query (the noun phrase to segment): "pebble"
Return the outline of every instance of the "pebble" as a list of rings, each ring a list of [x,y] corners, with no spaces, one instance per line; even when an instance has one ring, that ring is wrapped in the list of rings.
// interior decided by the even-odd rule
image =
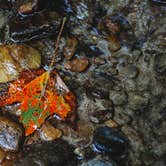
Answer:
[[[118,23],[113,22],[109,16],[106,16],[104,20],[104,24],[105,24],[107,30],[111,33],[116,34],[120,32],[120,28],[118,24]]]
[[[102,65],[106,63],[106,61],[104,57],[95,57],[94,60],[93,60],[96,65]]]
[[[165,73],[166,69],[166,58],[165,54],[158,54],[160,55],[156,55],[155,60],[154,68],[157,73]]]
[[[0,116],[0,146],[1,148],[6,150],[9,151],[15,151],[19,150],[19,146],[22,140],[23,134],[23,132],[20,126],[14,122],[4,117]]]
[[[110,51],[114,52],[118,51],[121,47],[120,43],[118,39],[115,35],[110,34],[107,38],[107,40],[109,44],[109,46],[108,46]]]
[[[2,11],[0,11],[0,30],[4,27],[5,23],[5,17]]]
[[[114,128],[111,128],[107,126],[102,126],[100,127],[99,127],[95,130],[93,140],[93,144],[94,146],[97,150],[98,151],[105,153],[108,153],[113,159],[114,157],[119,159],[124,157],[125,156],[128,149],[128,142],[124,134],[120,131]]]
[[[118,70],[120,74],[121,75],[126,78],[127,78],[131,79],[129,78],[133,79],[137,77],[138,75],[138,70],[136,66],[134,65],[129,65],[124,67],[123,65],[119,65],[118,68]]]
[[[135,91],[137,88],[137,84],[135,80],[131,79],[125,79],[124,84],[126,90],[129,91]]]
[[[92,87],[87,87],[86,89],[86,93],[88,96],[89,97],[93,99],[95,98],[100,99],[109,99],[109,92],[101,90],[100,88]]]
[[[126,93],[124,91],[120,91],[110,90],[110,94],[109,97],[111,101],[112,101],[114,105],[123,105],[127,103],[127,98],[128,98]]]
[[[117,107],[114,108],[115,110],[114,120],[121,126],[125,125],[126,124],[130,124],[132,122],[132,118],[126,113],[128,111],[125,110],[124,112],[124,108],[122,107],[117,106]]]
[[[66,59],[69,60],[74,56],[78,43],[78,42],[77,38],[73,37],[69,38],[67,38],[66,45],[65,44],[63,52]]]
[[[67,61],[65,64],[65,68],[74,72],[82,72],[86,70],[88,68],[89,64],[89,60],[86,58],[76,58],[70,61]]]
[[[127,67],[125,72],[126,72],[127,77],[130,78],[136,78],[138,74],[138,70],[136,66],[132,65],[131,65]]]
[[[149,97],[143,94],[140,95],[140,94],[132,92],[130,92],[128,93],[129,107],[134,110],[138,110],[143,108],[147,106],[149,102]]]
[[[74,152],[77,156],[78,159],[84,159],[85,157],[85,151],[84,150],[80,148],[76,148],[74,151]]]
[[[109,110],[110,109],[102,110],[98,109],[100,110],[94,110],[94,112],[89,115],[90,120],[94,123],[102,123],[113,117],[113,112],[114,112],[112,108]]]
[[[0,165],[2,163],[6,156],[6,152],[2,149],[0,147]]]
[[[109,127],[112,128],[117,128],[118,127],[118,123],[111,119],[110,119],[106,121],[105,122],[104,124]]]
[[[58,129],[53,126],[49,123],[48,122],[44,124],[43,124],[40,130],[40,135],[41,139],[45,140],[46,141],[52,141],[61,137],[62,135],[62,134],[61,130]]]
[[[39,1],[31,1],[27,2],[24,2],[22,5],[21,3],[18,9],[18,11],[19,13],[24,15],[25,14],[32,14],[30,13],[34,12],[35,9],[37,9],[37,2]]]

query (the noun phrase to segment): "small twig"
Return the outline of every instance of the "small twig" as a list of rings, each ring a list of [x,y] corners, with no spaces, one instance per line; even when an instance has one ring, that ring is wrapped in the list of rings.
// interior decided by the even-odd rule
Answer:
[[[59,33],[55,44],[55,49],[53,57],[50,64],[49,68],[52,68],[53,64],[54,65],[56,58],[59,46],[59,44],[61,37],[64,27],[66,21],[66,17],[64,17],[63,20]]]
[[[53,66],[55,62],[56,58],[58,52],[59,44],[62,34],[66,21],[66,17],[64,17],[62,23],[60,30],[58,34],[58,35],[55,45],[55,50],[50,64],[48,68],[48,76],[45,81],[44,84],[44,86],[41,92],[41,97],[39,98],[42,98],[44,96],[46,88],[50,74]]]

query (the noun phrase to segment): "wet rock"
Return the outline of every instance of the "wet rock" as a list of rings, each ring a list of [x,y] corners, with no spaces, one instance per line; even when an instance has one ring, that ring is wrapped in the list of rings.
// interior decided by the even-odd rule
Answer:
[[[66,44],[63,51],[64,55],[67,60],[70,60],[73,56],[74,55],[78,44],[78,40],[76,38],[72,37],[73,38],[67,38]]]
[[[149,95],[144,94],[140,94],[132,92],[128,93],[128,95],[129,107],[134,110],[138,110],[141,109],[146,108],[149,103]]]
[[[131,79],[126,79],[124,82],[125,89],[128,91],[135,91],[137,88],[137,84],[135,80]]]
[[[3,12],[1,10],[0,13],[0,30],[4,27],[5,23],[5,16]]]
[[[6,114],[17,116],[20,116],[21,115],[20,104],[21,103],[15,103],[11,105],[7,105],[1,108],[3,113]]]
[[[109,109],[107,110],[108,109],[104,110],[94,110],[94,112],[89,115],[91,117],[89,117],[92,122],[95,123],[102,123],[109,119],[113,117],[113,112],[114,114],[113,108],[110,108],[110,111]]]
[[[22,130],[20,126],[14,122],[4,117],[0,117],[0,146],[1,148],[6,150],[9,151],[17,151],[19,148],[19,146],[21,142],[23,134]]]
[[[74,72],[81,72],[85,71],[88,67],[89,66],[89,62],[87,58],[76,58],[70,61],[67,61],[65,64],[65,68]]]
[[[104,123],[104,124],[109,127],[112,128],[117,128],[118,126],[118,125],[114,120],[110,119],[108,120]]]
[[[93,60],[96,65],[102,65],[106,63],[106,59],[103,57],[95,57],[97,58],[93,58],[95,59]]]
[[[109,48],[109,44],[108,40],[99,40],[99,41],[97,45],[98,48],[102,51],[105,56],[109,56],[111,54]]]
[[[116,34],[120,32],[120,28],[118,24],[118,23],[112,21],[109,16],[106,16],[104,20],[104,24],[107,30],[111,33]]]
[[[111,56],[109,56],[109,60],[112,64],[114,68],[118,63],[118,59]]]
[[[90,80],[92,84],[96,87],[100,87],[100,89],[104,91],[108,91],[108,89],[112,89],[113,86],[115,81],[116,81],[112,75],[106,70],[103,69],[103,71],[101,68],[97,68],[99,69],[93,71],[92,75]],[[109,67],[110,69],[110,66]]]
[[[62,133],[59,129],[57,129],[49,123],[48,122],[44,124],[43,124],[40,130],[40,136],[43,140],[48,141],[52,141],[61,137]]]
[[[158,4],[166,4],[166,1],[164,0],[150,0],[150,1],[155,3]]]
[[[14,9],[18,12],[23,16],[26,16],[30,14],[36,14],[34,13],[39,12],[43,10],[54,11],[56,11],[60,13],[61,14],[67,13],[71,13],[72,11],[70,4],[68,1],[69,0],[59,0],[55,1],[49,0],[47,2],[44,0],[23,0],[25,1],[19,0],[15,0],[17,1],[11,1],[11,3]]]
[[[128,142],[126,138],[122,132],[115,129],[116,128],[112,128],[105,126],[101,127],[99,127],[95,130],[93,140],[93,144],[96,149],[101,152],[105,152],[111,155],[112,158],[114,158],[114,157],[119,159],[124,157],[126,155],[128,148]]]
[[[155,60],[154,68],[157,73],[161,73],[161,74],[166,72],[166,58],[165,54],[158,54],[160,55],[156,55]]]
[[[127,111],[126,109],[124,112],[124,108],[117,106],[119,107],[115,107],[115,111],[114,120],[121,126],[125,125],[126,124],[131,124],[132,120],[132,118],[130,117],[131,116],[126,113]]]
[[[109,97],[111,101],[112,99],[113,104],[116,105],[123,105],[127,103],[127,94],[123,91],[118,91],[112,90],[111,89]]]
[[[43,38],[47,37],[51,35],[55,35],[59,32],[58,31],[61,21],[61,17],[55,12],[41,12],[43,13],[38,13],[32,16],[27,17],[23,18],[19,16],[12,17],[9,22],[9,27],[10,39],[15,42],[23,42],[35,39]]]
[[[116,164],[112,161],[111,161],[104,159],[97,158],[93,159],[88,161],[89,162],[85,162],[80,166],[116,166]]]
[[[26,1],[19,5],[18,10],[19,13],[23,15],[30,14],[34,12],[35,11],[37,11],[38,6],[39,8],[38,4],[38,0],[31,0],[29,1],[30,0]]]
[[[6,0],[0,0],[0,9],[10,9],[10,3]]]
[[[84,145],[88,144],[91,140],[91,139],[94,129],[91,123],[87,123],[86,121],[80,120],[79,122],[78,120],[77,126],[78,130],[77,128],[78,132],[78,135],[80,139],[80,144],[78,140],[78,143],[81,145],[85,144]]]
[[[1,45],[0,48],[0,83],[3,83],[16,79],[19,74],[22,70],[29,69],[35,69],[40,67],[41,61],[41,57],[39,52],[31,47],[30,47],[26,45],[19,45],[14,44],[10,45]]]
[[[130,29],[131,27],[128,21],[122,13],[115,13],[117,14],[113,14],[111,17],[111,19],[113,23],[117,23],[119,26],[121,31],[126,31]]]
[[[124,77],[128,78],[132,78],[132,79],[137,77],[138,73],[138,70],[136,66],[134,65],[129,65],[125,67],[121,66],[119,66],[119,71],[120,75],[122,75]]]
[[[92,87],[87,87],[86,90],[86,92],[89,97],[95,99],[93,98],[104,99],[109,99],[109,92],[105,91],[101,90],[103,89]]]
[[[31,145],[24,149],[21,157],[15,161],[14,166],[30,166],[28,165],[35,166],[63,166],[75,166],[77,165],[74,159],[73,149],[67,142],[60,140],[55,140],[57,141],[45,142]]]
[[[6,156],[6,152],[0,148],[0,165],[2,163]]]
[[[120,43],[117,37],[116,36],[111,34],[111,36],[110,34],[107,38],[108,44],[109,42],[108,48],[109,46],[109,50],[115,52],[113,51],[118,51],[121,47]]]
[[[150,90],[150,89],[152,85],[152,79],[153,79],[150,73],[142,72],[144,73],[139,74],[136,81],[137,86],[137,90],[142,91],[146,91]]]
[[[90,57],[88,58],[93,57],[98,57],[104,53],[99,49],[100,48],[96,45],[92,44],[84,44],[80,43],[79,47],[79,51],[81,51],[85,53],[87,57]]]
[[[84,159],[85,157],[85,151],[84,150],[80,148],[76,148],[74,151],[74,152],[77,156],[78,159],[81,160],[79,159]]]

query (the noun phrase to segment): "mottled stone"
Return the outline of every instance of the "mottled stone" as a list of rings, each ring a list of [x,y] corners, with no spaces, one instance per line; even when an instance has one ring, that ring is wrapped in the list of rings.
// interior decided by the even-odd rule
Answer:
[[[118,105],[122,105],[126,103],[127,101],[127,96],[125,92],[124,91],[120,91],[110,90],[110,96],[109,97],[111,101],[112,99],[113,104]]]
[[[19,146],[21,142],[23,134],[23,132],[20,126],[14,122],[6,118],[1,116],[0,119],[0,147],[3,149],[10,151],[15,151],[19,150]]]

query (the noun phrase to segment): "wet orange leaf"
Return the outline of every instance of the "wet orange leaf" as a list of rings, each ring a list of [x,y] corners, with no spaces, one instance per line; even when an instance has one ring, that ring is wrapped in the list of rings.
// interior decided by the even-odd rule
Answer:
[[[50,75],[47,71],[46,71],[42,69],[41,70],[31,71],[25,71],[20,74],[20,76],[17,80],[10,83],[8,91],[4,96],[0,96],[0,106],[10,105],[14,103],[19,102],[21,103],[20,108],[21,112],[20,121],[23,125],[25,129],[25,134],[26,136],[33,133],[36,129],[40,127],[42,123],[44,123],[45,119],[51,115],[55,114],[59,116],[62,120],[65,120],[69,114],[73,113],[75,109],[75,97],[72,92],[69,91],[69,90],[59,76],[55,71],[52,71]]]

